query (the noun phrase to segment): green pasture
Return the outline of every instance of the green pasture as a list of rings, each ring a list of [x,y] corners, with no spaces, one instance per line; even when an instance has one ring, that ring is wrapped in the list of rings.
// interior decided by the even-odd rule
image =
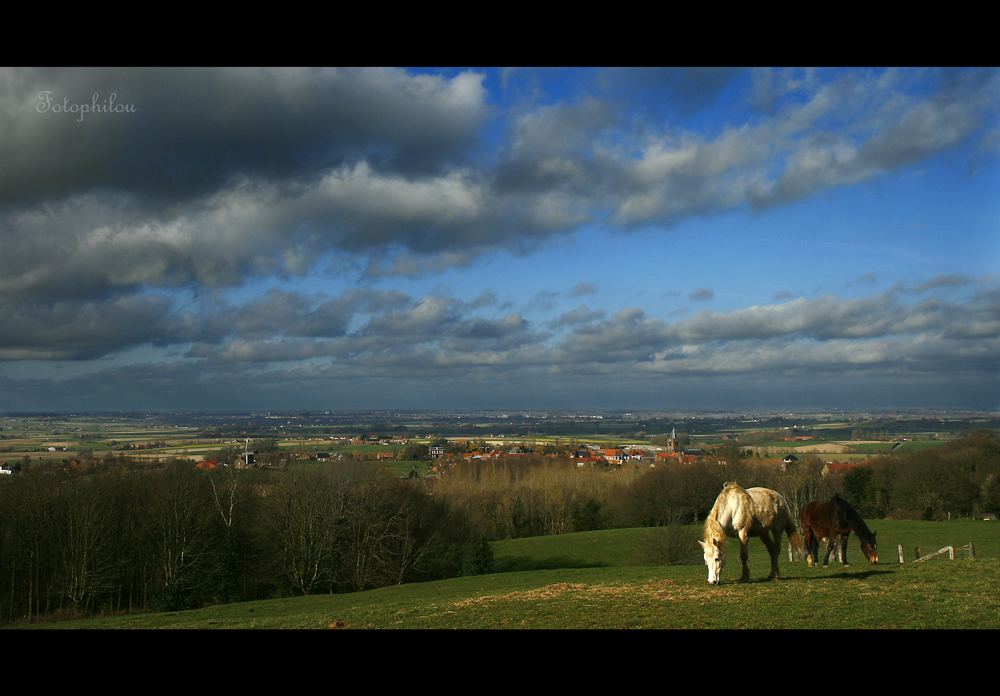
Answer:
[[[892,452],[895,454],[910,454],[937,447],[947,444],[947,440],[915,440],[903,442]]]
[[[493,549],[499,570],[535,570],[578,567],[640,566],[644,563],[643,545],[658,530],[644,529],[619,529],[493,542]],[[903,547],[904,565],[914,561],[914,548],[937,550],[946,546],[956,546],[956,559],[962,553],[959,548],[972,544],[977,559],[1000,559],[1000,522],[957,520],[945,522],[892,520],[869,520],[869,526],[877,535],[880,565],[898,565],[898,547]],[[752,574],[758,568],[763,575],[769,568],[769,556],[760,540],[752,539],[749,545],[749,559]],[[728,560],[723,579],[734,569],[739,574],[739,545],[737,540],[729,539],[727,547]],[[700,548],[696,543],[701,536],[702,526],[689,526],[684,528],[690,541],[691,555],[701,565]],[[861,552],[856,536],[851,534],[848,544],[848,561],[853,565],[868,565]],[[782,561],[787,562],[787,537],[783,537]]]
[[[865,563],[853,537],[849,549],[850,567],[809,568],[804,561],[789,562],[784,552],[780,561],[781,581],[764,582],[769,566],[762,543],[753,539],[750,548],[751,583],[733,582],[739,573],[738,544],[731,540],[727,551],[729,558],[719,586],[707,585],[704,565],[638,566],[642,541],[652,530],[613,530],[504,541],[493,544],[498,572],[488,575],[390,587],[360,593],[312,596],[224,605],[189,611],[102,618],[41,625],[46,629],[616,629],[757,629],[1000,629],[1000,595],[995,591],[1000,574],[1000,523],[965,521],[942,522],[872,521],[880,542],[880,564]],[[913,547],[960,546],[973,542],[977,560],[937,558],[921,563],[912,563]],[[903,544],[907,562],[897,563],[895,545]],[[689,527],[692,543],[700,529]]]

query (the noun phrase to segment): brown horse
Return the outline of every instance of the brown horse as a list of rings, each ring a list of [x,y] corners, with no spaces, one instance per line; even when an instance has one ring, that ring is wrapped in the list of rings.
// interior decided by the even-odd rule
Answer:
[[[726,483],[705,522],[704,540],[699,542],[703,548],[705,561],[708,568],[708,583],[719,584],[722,569],[725,564],[725,546],[727,537],[739,538],[742,567],[741,583],[750,580],[747,543],[750,536],[759,537],[769,552],[771,561],[771,571],[768,580],[779,579],[778,560],[782,534],[787,533],[792,544],[802,548],[802,539],[797,530],[794,517],[783,497],[775,491],[764,488],[744,489],[735,483]]]
[[[800,515],[804,532],[805,544],[809,552],[807,560],[810,567],[818,564],[818,547],[820,538],[828,538],[827,550],[823,560],[823,567],[826,568],[837,536],[841,534],[842,540],[841,557],[845,567],[849,566],[846,555],[848,537],[852,530],[857,534],[864,554],[872,565],[877,563],[877,545],[874,532],[870,530],[864,520],[848,502],[837,493],[829,502],[813,501],[803,507]]]

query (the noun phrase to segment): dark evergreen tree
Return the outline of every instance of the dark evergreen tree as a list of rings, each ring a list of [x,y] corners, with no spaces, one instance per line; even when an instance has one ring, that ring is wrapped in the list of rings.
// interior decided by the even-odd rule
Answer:
[[[463,576],[485,575],[495,573],[495,561],[492,548],[484,535],[478,534],[470,538],[463,547],[462,562],[460,573]]]

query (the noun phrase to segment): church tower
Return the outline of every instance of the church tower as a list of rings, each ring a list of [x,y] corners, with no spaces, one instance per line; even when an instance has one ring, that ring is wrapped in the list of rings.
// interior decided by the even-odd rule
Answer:
[[[676,453],[680,452],[680,445],[679,441],[676,437],[675,428],[672,429],[670,437],[667,442],[667,451],[671,453]]]

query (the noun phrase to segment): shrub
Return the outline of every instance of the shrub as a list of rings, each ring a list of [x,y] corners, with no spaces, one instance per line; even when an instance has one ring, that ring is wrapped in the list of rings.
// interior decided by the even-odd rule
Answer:
[[[484,535],[476,535],[467,541],[463,548],[460,575],[465,576],[483,575],[495,573],[495,562],[492,548]]]
[[[668,565],[675,564],[697,555],[697,538],[692,533],[690,529],[675,522],[664,526],[644,530],[638,538],[639,561],[647,565]]]

